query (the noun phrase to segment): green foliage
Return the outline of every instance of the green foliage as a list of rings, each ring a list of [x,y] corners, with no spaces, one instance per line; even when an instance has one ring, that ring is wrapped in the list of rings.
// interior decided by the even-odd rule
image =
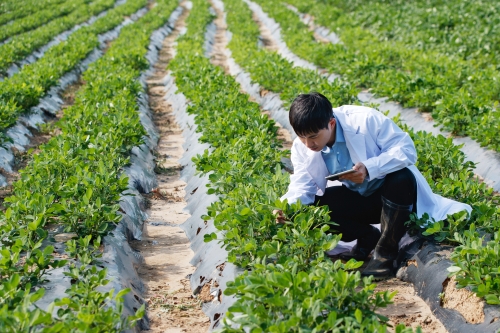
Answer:
[[[425,229],[421,234],[425,236],[432,236],[432,239],[438,242],[444,242],[444,241],[453,243],[457,241],[453,236],[456,232],[460,232],[466,229],[470,225],[469,214],[465,211],[461,211],[454,214],[448,215],[446,219],[441,221],[436,221],[429,217],[427,213],[425,213],[419,218],[414,214],[410,215],[410,220],[407,224],[414,230]]]
[[[500,26],[496,13],[500,10],[500,6],[491,2],[429,1],[406,2],[398,0],[349,1],[335,0],[330,1],[292,0],[286,2],[313,16],[316,24],[324,26],[339,35],[342,43],[335,45],[316,41],[308,26],[301,22],[296,14],[279,0],[256,0],[280,25],[284,40],[292,51],[301,57],[331,72],[343,75],[351,84],[411,107],[418,107],[421,112],[431,112],[434,119],[454,134],[471,136],[481,144],[500,151],[500,142],[497,135],[498,105],[500,86],[500,77],[498,71],[499,53],[494,51],[500,47],[495,32]]]
[[[352,82],[410,105],[419,105],[424,111],[445,108],[442,103],[455,103],[452,123],[459,123],[478,135],[497,138],[496,112],[488,112],[483,96],[472,101],[470,97],[493,93],[491,89],[496,89],[494,84],[487,88],[478,84],[476,68],[472,78],[468,80],[472,70],[467,63],[436,55],[432,50],[423,54],[413,51],[409,52],[390,46],[396,43],[374,42],[370,34],[360,28],[353,28],[352,22],[342,15],[342,11],[324,2],[302,1],[289,1],[301,11],[314,14],[320,24],[336,29],[346,40],[341,44],[335,45],[318,43],[309,28],[299,20],[296,14],[277,1],[257,1],[281,26],[283,36],[288,46],[299,56],[333,72],[341,73]],[[472,254],[458,254],[452,258],[456,264],[466,262],[468,268],[460,271],[460,278],[464,285],[483,286],[489,291],[479,295],[486,295],[488,302],[496,302],[500,289],[496,283],[487,283],[489,276],[495,276],[498,266],[485,264],[480,268],[476,268],[483,256],[492,256],[496,254],[493,245],[482,245],[478,235],[471,231],[476,225],[485,233],[494,234],[500,229],[499,219],[498,197],[494,195],[493,190],[477,179],[473,173],[474,163],[467,161],[463,152],[453,144],[452,139],[423,132],[415,132],[406,126],[398,124],[412,136],[419,156],[417,166],[435,193],[469,204],[474,208],[470,217],[464,212],[451,215],[444,221],[432,221],[425,214],[420,219],[413,215],[410,225],[413,230],[437,241],[463,245],[465,240],[457,236],[469,232],[468,242],[478,245],[478,250]],[[290,98],[279,84],[270,85],[266,82],[274,79],[275,75],[268,75],[274,65],[264,59],[265,50],[258,50],[254,42],[260,34],[256,24],[252,23],[250,10],[240,2],[228,0],[226,4],[228,26],[233,35],[229,46],[237,62],[245,68],[258,83],[275,92],[281,92],[282,97]],[[306,79],[297,76],[292,80],[284,81],[290,88],[311,84]],[[348,7],[354,10],[358,9],[349,3],[331,0],[340,8]],[[475,127],[479,118],[474,115],[483,115],[487,120],[481,121],[481,127]],[[275,67],[283,61],[274,53]],[[334,97],[334,104],[343,104],[347,101]],[[473,94],[466,90],[472,87],[478,89],[482,91]],[[484,72],[483,82],[491,82],[492,74],[488,78]],[[258,67],[265,68],[267,73],[262,73]],[[456,89],[458,84],[463,85],[464,89]],[[483,270],[480,275],[474,269]],[[353,88],[352,97],[357,92]],[[384,16],[384,21],[391,16]]]
[[[386,332],[387,317],[376,314],[374,310],[392,303],[391,300],[395,293],[385,292],[374,293],[375,284],[371,283],[367,278],[362,279],[359,272],[353,274],[346,271],[348,264],[344,265],[339,261],[334,262],[326,261],[311,266],[307,271],[300,270],[300,263],[289,260],[283,265],[256,265],[254,270],[241,275],[233,282],[229,283],[225,291],[225,295],[234,295],[238,297],[238,301],[229,310],[227,321],[234,324],[241,324],[251,332]],[[241,330],[226,327],[223,332],[241,332]]]
[[[482,231],[483,237],[476,229],[474,223],[469,229],[461,233],[457,232],[454,234],[455,240],[459,243],[452,255],[453,260],[455,265],[448,269],[452,275],[456,275],[457,287],[468,287],[480,297],[484,297],[487,303],[499,305],[500,303],[499,299],[500,295],[500,248],[499,243],[500,235],[500,231],[494,232],[493,239],[487,240],[491,235],[485,235]]]
[[[227,21],[232,37],[228,45],[236,62],[249,73],[253,81],[257,82],[265,89],[282,94],[281,98],[287,106],[299,93],[307,93],[313,91],[318,91],[324,93],[334,105],[351,104],[359,103],[356,96],[358,92],[355,87],[340,80],[328,82],[327,78],[316,72],[296,67],[276,53],[258,47],[257,43],[260,33],[257,25],[251,20],[253,12],[241,1],[224,1],[227,14]],[[315,50],[309,50],[313,55]]]
[[[104,16],[100,18],[91,25],[80,29],[74,33],[65,41],[50,48],[37,62],[24,66],[22,70],[0,83],[0,132],[15,124],[19,115],[28,111],[31,107],[35,106],[51,87],[57,84],[60,77],[73,68],[89,54],[99,43],[97,35],[105,32],[115,27],[121,23],[126,15],[130,15],[146,4],[147,0],[130,0],[125,4],[111,10]],[[12,60],[8,60],[3,65],[7,66]]]
[[[110,283],[106,278],[106,269],[99,270],[96,266],[90,266],[82,265],[79,267],[73,264],[70,268],[70,272],[64,273],[75,281],[67,291],[68,297],[61,299],[56,299],[54,306],[58,306],[56,324],[50,329],[54,331],[62,331],[69,330],[77,332],[121,332],[129,327],[144,316],[145,307],[142,305],[135,315],[125,318],[120,315],[123,311],[123,296],[128,293],[130,289],[123,289],[117,293],[112,289],[107,292],[97,290]]]
[[[434,192],[453,199],[470,204],[474,208],[469,219],[464,211],[449,215],[445,221],[434,221],[425,213],[420,219],[413,215],[410,222],[410,227],[416,231],[439,242],[445,242],[457,245],[451,257],[455,266],[451,267],[450,274],[457,275],[458,285],[463,287],[468,286],[481,297],[491,304],[495,304],[500,296],[500,280],[496,279],[498,272],[498,247],[494,241],[484,242],[483,237],[497,237],[500,229],[500,209],[498,205],[498,196],[472,173],[475,166],[471,161],[466,161],[464,153],[459,150],[460,146],[454,146],[451,138],[445,138],[440,135],[436,137],[424,132],[413,132],[407,127],[400,124],[410,135],[414,141],[419,155],[417,165]],[[482,236],[475,229],[480,229]]]
[[[4,13],[0,10],[0,25],[4,24],[19,18],[25,17],[38,11],[40,7],[34,6],[36,5],[40,6],[44,6],[44,8],[52,7],[53,9],[61,3],[68,1],[66,0],[27,0],[17,4],[18,6],[9,11]],[[3,8],[4,3],[1,4],[2,8]]]
[[[0,26],[0,41],[3,41],[9,37],[37,27],[53,19],[70,13],[75,10],[79,9],[79,5],[90,2],[90,0],[72,0],[74,1],[69,1],[58,6],[37,11],[36,13],[15,21],[10,24]]]
[[[0,217],[0,300],[0,332],[120,332],[133,326],[144,314],[144,307],[138,309],[135,315],[122,318],[123,297],[129,290],[116,291],[103,289],[108,283],[106,270],[99,268],[100,240],[121,218],[119,207],[120,196],[127,189],[128,179],[123,173],[123,169],[129,162],[128,156],[132,147],[142,144],[145,131],[139,119],[137,96],[143,90],[136,78],[148,64],[146,59],[151,33],[166,23],[177,2],[165,0],[160,2],[140,20],[123,28],[118,39],[114,41],[104,56],[90,66],[83,76],[86,83],[77,93],[74,104],[65,110],[64,116],[57,124],[61,134],[49,140],[20,173],[21,179],[13,184],[13,195],[5,199],[6,210]],[[54,258],[52,245],[46,246],[48,234],[45,229],[48,223],[62,224],[67,232],[75,232],[80,237],[67,243],[67,254],[71,256],[66,274],[72,279],[71,287],[66,291],[67,297],[57,300],[45,311],[38,308],[36,303],[45,293],[40,285],[47,270],[66,266],[68,262]],[[136,11],[141,1],[118,7],[120,11],[114,13],[116,20],[105,17],[88,28],[95,34],[123,21],[124,10]]]
[[[232,77],[225,75],[221,69],[212,65],[203,55],[204,34],[206,26],[213,18],[208,9],[209,4],[201,0],[196,0],[187,22],[187,33],[179,39],[176,58],[168,65],[176,78],[176,86],[190,101],[187,111],[195,116],[195,121],[201,134],[200,141],[211,144],[211,149],[193,158],[199,172],[209,176],[208,193],[217,195],[220,199],[209,206],[204,219],[213,223],[223,237],[219,240],[216,233],[205,235],[204,241],[220,241],[228,252],[228,260],[247,270],[230,285],[225,294],[238,296],[235,304],[230,310],[221,330],[225,332],[242,331],[243,328],[233,329],[231,322],[255,332],[315,331],[334,323],[339,330],[364,327],[368,330],[385,331],[387,319],[374,314],[377,308],[388,304],[392,294],[375,294],[369,279],[361,280],[359,273],[349,272],[362,264],[353,261],[343,265],[339,262],[333,265],[323,254],[338,242],[339,236],[327,232],[332,223],[325,207],[304,206],[299,203],[291,205],[278,199],[289,183],[289,176],[281,170],[281,158],[290,153],[281,150],[275,123],[262,113],[257,104],[248,101],[248,96],[241,93],[239,86]],[[327,82],[318,75],[294,69],[287,62],[272,63],[277,58],[270,53],[258,51],[264,58],[251,51],[248,63],[265,58],[268,71],[274,66],[287,66],[292,72],[273,69],[277,80],[287,77],[299,80],[298,72],[316,82]],[[235,19],[245,7],[235,1],[228,4],[228,19],[244,23]],[[273,209],[282,209],[290,222],[278,226],[272,213]],[[232,41],[244,40],[242,30],[233,34]],[[332,90],[348,92],[349,87],[328,85]],[[282,81],[282,89],[299,88],[290,82]],[[245,55],[248,43],[242,43],[240,55]],[[297,93],[289,89],[289,95]],[[251,18],[247,8],[246,17]],[[253,68],[259,68],[257,61]],[[264,77],[271,77],[268,72]]]
[[[47,43],[56,35],[70,28],[87,20],[92,16],[98,14],[104,10],[108,9],[113,6],[114,0],[99,0],[89,4],[83,3],[74,11],[70,14],[54,20],[38,28],[13,37],[4,44],[0,45],[0,73],[6,71],[10,65],[16,61],[20,60]],[[37,9],[40,4],[32,7]]]
[[[39,289],[35,292],[31,292],[31,284],[21,287],[20,282],[21,279],[19,275],[15,275],[7,279],[3,280],[0,286],[0,300],[2,300],[0,310],[0,330],[7,333],[28,332],[32,331],[32,328],[38,325],[47,324],[51,322],[51,313],[42,311],[35,307],[33,310],[33,303],[40,299],[45,293],[45,289]]]
[[[77,261],[83,265],[88,265],[96,261],[96,259],[101,257],[100,249],[99,248],[101,244],[101,238],[99,237],[96,238],[91,245],[92,236],[89,235],[84,237],[77,240],[69,240],[66,244],[66,251],[70,257],[77,259]]]

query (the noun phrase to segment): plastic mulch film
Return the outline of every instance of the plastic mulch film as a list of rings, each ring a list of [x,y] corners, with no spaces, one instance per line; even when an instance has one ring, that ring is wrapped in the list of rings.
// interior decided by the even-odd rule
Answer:
[[[220,239],[224,236],[213,226],[213,221],[202,220],[202,215],[206,214],[209,205],[218,200],[217,196],[207,193],[209,180],[207,175],[201,177],[195,174],[196,169],[191,159],[198,154],[202,154],[207,149],[211,149],[208,144],[201,144],[198,140],[201,134],[196,132],[197,127],[194,121],[194,116],[187,114],[188,102],[184,95],[178,92],[174,82],[174,78],[170,73],[164,78],[165,92],[165,99],[171,104],[177,122],[182,130],[185,141],[183,145],[184,153],[179,162],[182,166],[181,177],[187,184],[185,189],[187,205],[185,209],[192,215],[181,226],[190,241],[194,256],[190,263],[196,268],[190,279],[191,288],[194,294],[198,294],[207,283],[210,288],[210,293],[214,297],[212,302],[205,303],[202,308],[211,321],[210,330],[217,328],[226,311],[234,302],[235,298],[227,296],[221,297],[227,282],[234,280],[240,270],[234,265],[226,262],[228,253],[215,241],[204,243],[204,234],[215,232]]]
[[[102,259],[103,266],[107,269],[107,278],[112,281],[101,290],[108,291],[112,289],[117,291],[130,287],[131,291],[124,298],[124,307],[123,316],[133,315],[144,302],[143,296],[144,286],[135,269],[143,260],[142,256],[130,247],[129,241],[135,239],[141,239],[143,224],[146,218],[145,207],[141,193],[149,193],[156,185],[156,176],[153,171],[154,167],[154,158],[152,151],[156,146],[159,136],[152,123],[147,94],[142,94],[138,97],[139,115],[142,123],[148,135],[144,137],[145,144],[133,148],[131,154],[131,165],[124,170],[129,178],[129,188],[122,195],[120,201],[120,207],[123,212],[123,216],[116,229],[105,237],[103,242],[105,247]],[[146,88],[146,77],[153,72],[153,66],[158,57],[158,52],[161,48],[163,40],[172,30],[173,25],[183,11],[180,6],[172,14],[167,24],[153,33],[147,57],[150,63],[150,69],[141,75],[140,80],[142,85]],[[63,297],[66,289],[70,287],[69,280],[62,274],[67,267],[49,272],[49,281],[41,286],[51,290],[36,304],[45,309],[55,297]],[[149,328],[148,318],[141,319],[133,331],[145,330]],[[56,243],[54,245],[57,251],[64,252],[64,244]]]
[[[451,265],[451,260],[442,261],[441,266],[432,266],[427,261],[427,266],[420,264],[418,269],[414,266],[404,267],[398,271],[398,277],[413,283],[418,291],[420,297],[430,304],[433,312],[440,319],[450,332],[476,332],[476,326],[479,332],[492,332],[499,330],[495,323],[496,318],[500,318],[497,308],[490,306],[485,307],[486,318],[483,324],[477,325],[467,324],[462,316],[456,311],[441,307],[439,301],[439,295],[443,290],[443,283],[446,279],[448,274],[446,268]],[[285,128],[294,134],[288,122],[288,112],[282,108],[282,102],[277,94],[268,93],[265,97],[260,97],[260,85],[251,83],[250,75],[242,70],[235,62],[231,56],[231,52],[226,48],[227,63],[231,75],[233,75],[244,91],[253,97],[261,106],[265,110],[271,111],[271,116]],[[397,264],[400,265],[405,262],[411,262],[417,258],[425,256],[425,252],[429,256],[433,256],[432,252],[419,249],[423,241],[412,238],[407,235],[400,242],[400,256],[397,260]],[[328,253],[334,255],[349,250],[356,242],[345,243],[341,241],[336,248]],[[402,108],[395,103],[381,103],[381,110],[391,107],[391,113],[397,114]],[[408,109],[414,117],[419,117],[415,124],[424,123],[415,109]],[[219,0],[212,0],[215,7],[224,11],[223,3]],[[367,93],[360,93],[359,98],[367,102]],[[431,126],[432,130],[427,131],[437,134],[439,130]],[[273,36],[276,36],[280,28],[275,26]],[[433,282],[431,281],[437,272],[440,277]],[[227,31],[227,39],[231,39],[231,33]],[[206,36],[213,36],[213,33],[207,33]],[[323,30],[328,35],[328,29]],[[209,29],[214,29],[210,25]],[[434,302],[433,306],[429,302]]]
[[[16,62],[9,67],[6,71],[8,78],[15,74],[21,70],[23,66],[33,63],[42,57],[48,49],[68,39],[69,36],[75,32],[83,27],[88,26],[92,24],[97,20],[107,14],[109,10],[105,10],[97,15],[90,18],[90,19],[83,23],[76,25],[70,29],[61,33],[53,38],[50,42],[40,48],[29,55],[24,59]],[[114,7],[124,4],[127,0],[119,0],[115,2]],[[11,39],[4,41],[5,44],[7,42]],[[0,77],[1,82],[4,78]]]
[[[205,54],[204,52],[205,57],[209,58],[212,53],[213,49],[213,42],[215,39],[216,30],[217,30],[216,26],[214,22],[211,22],[207,27],[204,38],[204,46]],[[215,10],[211,7],[210,6],[209,11],[213,16],[217,16]]]
[[[465,153],[466,159],[475,163],[476,167],[473,172],[483,178],[485,183],[496,191],[500,191],[500,153],[481,147],[479,143],[468,137],[453,137],[454,144],[459,145],[463,144],[460,150]],[[383,112],[389,111],[388,117],[392,117],[400,114],[400,120],[404,123],[410,126],[416,131],[424,131],[432,133],[436,135],[440,134],[446,137],[450,137],[451,133],[441,130],[441,126],[437,126],[435,121],[426,119],[423,114],[417,111],[417,108],[403,108],[400,104],[393,102],[388,102],[386,98],[377,98],[367,92],[360,92],[357,97],[364,103],[375,103],[379,104],[378,109]]]
[[[451,248],[430,243],[424,243],[421,247],[408,256],[406,265],[398,270],[397,277],[404,281],[411,282],[414,286],[417,295],[423,299],[429,306],[432,312],[446,328],[449,333],[488,332],[498,332],[500,329],[500,312],[498,306],[484,304],[484,320],[480,323],[473,324],[467,321],[462,314],[455,310],[443,307],[442,302],[442,297],[445,297],[445,286],[448,281],[448,273],[447,268],[454,264],[448,258]]]
[[[301,58],[296,55],[288,48],[286,44],[283,40],[281,36],[281,27],[275,20],[271,18],[262,10],[261,6],[249,0],[244,0],[244,1],[268,30],[269,30],[272,37],[278,48],[277,52],[284,58],[291,62],[294,66],[316,71],[321,75],[325,76],[330,82],[334,80],[340,76],[336,74],[323,74],[317,66]]]
[[[44,123],[55,116],[61,108],[63,101],[60,95],[68,86],[76,82],[81,74],[87,69],[89,65],[99,59],[103,54],[101,50],[105,47],[107,42],[117,38],[122,28],[143,16],[148,10],[144,8],[138,11],[115,28],[105,33],[98,36],[100,43],[99,47],[93,50],[78,66],[61,77],[57,86],[53,86],[48,92],[40,101],[38,105],[31,108],[29,113],[24,115],[20,116],[16,124],[7,130],[6,134],[12,141],[4,144],[0,149],[0,168],[8,172],[13,172],[13,168],[15,161],[13,148],[18,151],[25,152],[25,146],[29,143],[32,136],[30,128],[39,130],[39,125]],[[0,187],[9,185],[3,176],[0,174]]]
[[[296,138],[296,135],[289,121],[288,112],[283,106],[283,101],[281,101],[279,94],[270,92],[262,96],[260,95],[261,88],[259,84],[252,82],[250,74],[244,71],[235,61],[232,57],[231,51],[226,46],[224,50],[227,60],[226,64],[229,70],[229,74],[233,76],[240,85],[243,91],[252,97],[260,106],[264,110],[269,112],[272,118],[290,133],[292,140]],[[214,44],[216,26],[211,24],[207,28],[206,36],[209,38],[206,45],[210,45]],[[216,8],[224,12],[224,24],[226,21],[226,15],[224,11],[224,3],[220,0],[213,0],[212,2]],[[281,161],[284,163],[287,170],[293,171],[293,167],[290,160],[285,158]],[[227,43],[231,40],[232,36],[230,31],[226,30]],[[206,54],[209,58],[208,48],[206,46]]]
[[[453,142],[457,145],[463,144],[462,150],[465,154],[467,159],[476,164],[475,173],[484,179],[485,183],[496,191],[500,191],[500,153],[485,148],[469,137],[454,137]],[[393,117],[400,114],[400,120],[411,127],[416,131],[425,131],[436,135],[441,134],[446,137],[450,137],[451,133],[443,130],[435,121],[425,118],[423,114],[419,112],[417,108],[405,108],[395,102],[387,101],[387,98],[378,98],[368,92],[362,92],[358,94],[358,99],[364,103],[375,103],[379,104],[378,109],[383,112],[389,111],[388,117]],[[336,35],[327,28],[315,25],[311,17],[300,13],[292,6],[287,6],[298,14],[303,22],[311,27],[321,36],[329,40],[333,43],[338,43]],[[263,22],[278,29],[274,20],[267,18],[265,14],[261,12]],[[273,33],[274,38],[280,37],[277,33]],[[282,40],[278,44],[281,50],[282,44]]]
[[[155,161],[152,152],[156,147],[159,135],[154,126],[151,117],[147,94],[141,93],[138,99],[140,121],[148,134],[144,137],[145,144],[133,148],[131,154],[131,165],[124,170],[129,178],[129,188],[122,197],[120,205],[125,213],[117,228],[104,239],[105,249],[104,257],[107,261],[106,266],[108,270],[108,275],[112,281],[106,288],[110,289],[121,290],[129,287],[132,291],[124,297],[124,316],[131,315],[145,302],[143,298],[144,286],[135,269],[143,260],[142,256],[130,248],[128,241],[135,239],[141,240],[143,224],[147,217],[141,193],[148,193],[158,185],[154,171]],[[153,33],[146,57],[150,64],[150,68],[141,74],[140,81],[143,87],[146,88],[146,78],[154,71],[153,66],[158,58],[158,53],[161,48],[164,38],[172,32],[172,28],[182,12],[182,8],[178,7],[171,15],[168,22],[164,26]],[[144,330],[149,328],[149,323],[147,317],[143,317],[135,328],[136,331]]]
[[[314,31],[316,33],[322,38],[326,40],[333,44],[342,44],[340,37],[338,35],[326,28],[321,26],[316,26],[313,19],[310,15],[304,14],[299,12],[297,8],[288,4],[285,6],[295,12],[303,23],[311,27]]]

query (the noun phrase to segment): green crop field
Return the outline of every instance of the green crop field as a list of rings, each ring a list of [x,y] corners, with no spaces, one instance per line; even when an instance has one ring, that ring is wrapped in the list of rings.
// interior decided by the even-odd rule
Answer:
[[[126,172],[141,149],[159,138],[151,137],[141,110],[148,92],[142,79],[158,61],[149,55],[162,47],[156,32],[174,27],[169,17],[181,5],[187,13],[185,28],[172,45],[176,54],[162,70],[175,79],[176,93],[186,98],[186,112],[196,126],[198,143],[210,147],[191,159],[198,176],[207,180],[206,194],[215,197],[202,214],[200,222],[213,228],[203,235],[203,243],[220,245],[227,255],[223,260],[238,267],[240,273],[222,287],[222,301],[233,300],[214,327],[222,332],[388,332],[389,318],[378,313],[394,301],[395,293],[375,291],[376,282],[359,274],[361,262],[332,260],[324,253],[339,244],[340,236],[327,232],[332,224],[327,208],[282,202],[279,198],[285,193],[291,178],[283,162],[289,157],[276,122],[223,66],[217,66],[206,52],[208,31],[215,18],[214,2],[165,0],[0,0],[0,156],[12,156],[13,170],[0,163],[0,173],[7,183],[0,190],[0,332],[106,332],[139,331],[148,312],[147,301],[128,309],[132,286],[117,289],[103,256],[110,242],[105,241],[126,223],[123,197],[134,197],[131,188],[147,193]],[[253,0],[279,25],[283,41],[292,53],[320,68],[322,72],[295,65],[279,52],[263,45],[262,30],[246,0],[216,0],[223,4],[228,37],[227,52],[260,90],[261,95],[276,94],[287,109],[296,94],[319,90],[335,105],[361,104],[357,94],[364,90],[427,114],[452,135],[469,137],[496,154],[500,151],[498,104],[500,97],[499,55],[500,5],[495,1],[307,0]],[[450,246],[448,274],[456,277],[457,285],[475,294],[494,311],[500,311],[500,211],[497,192],[475,174],[475,165],[453,142],[453,138],[414,130],[396,117],[394,121],[413,138],[418,154],[417,166],[435,193],[471,205],[473,213],[459,212],[440,222],[412,215],[409,230],[430,242]],[[56,98],[54,91],[67,89],[68,74],[74,75],[71,101],[45,124],[27,126],[25,120],[43,108],[43,99]],[[305,13],[314,24],[336,33],[342,42],[335,44],[319,40],[311,27],[298,16]],[[22,143],[14,134],[21,124],[31,130],[29,137],[45,138],[39,145]],[[62,292],[47,287],[53,272],[62,272],[69,286]],[[276,224],[273,209],[282,209],[289,223]],[[422,330],[401,324],[391,328],[393,332],[418,332]],[[55,229],[71,238],[63,242],[53,239]],[[333,81],[325,73],[339,75]]]

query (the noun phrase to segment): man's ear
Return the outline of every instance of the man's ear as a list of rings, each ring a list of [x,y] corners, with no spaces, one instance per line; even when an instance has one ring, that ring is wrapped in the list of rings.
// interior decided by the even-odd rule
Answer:
[[[336,124],[336,120],[335,118],[331,118],[329,122],[329,123],[332,127],[331,126],[332,130],[334,128]]]

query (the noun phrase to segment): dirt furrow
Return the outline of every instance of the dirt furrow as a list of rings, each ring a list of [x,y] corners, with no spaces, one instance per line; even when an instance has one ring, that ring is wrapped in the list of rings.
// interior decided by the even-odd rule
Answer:
[[[145,296],[150,327],[147,332],[207,332],[210,322],[201,309],[203,298],[193,296],[189,284],[189,275],[195,270],[189,262],[193,255],[188,238],[179,226],[190,216],[182,210],[187,205],[184,200],[186,183],[180,180],[181,167],[178,161],[184,153],[182,146],[184,141],[181,130],[176,123],[171,107],[164,99],[164,90],[163,79],[167,73],[166,67],[175,54],[173,48],[175,40],[184,27],[189,11],[183,2],[184,11],[177,21],[174,31],[164,41],[154,73],[147,79],[149,99],[155,125],[160,135],[156,156],[157,165],[155,170],[159,186],[150,193],[145,196],[149,204],[147,213],[149,217],[144,226],[142,241],[133,241],[132,247],[141,253],[144,259],[143,263],[138,269],[138,273],[146,288]]]

